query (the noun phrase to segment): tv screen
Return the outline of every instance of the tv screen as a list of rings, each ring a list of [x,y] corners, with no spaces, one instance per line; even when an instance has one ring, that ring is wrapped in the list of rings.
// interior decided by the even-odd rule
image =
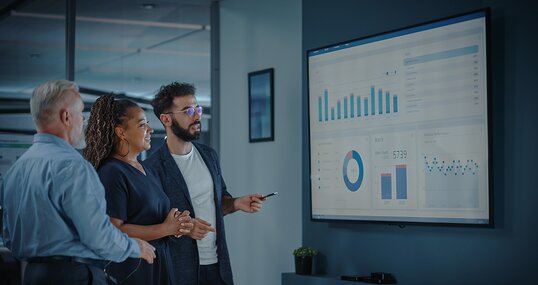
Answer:
[[[491,207],[489,127],[491,123],[488,81],[488,58],[489,10],[481,10],[411,27],[307,51],[308,73],[311,215],[313,220],[344,220],[393,222],[492,225]]]

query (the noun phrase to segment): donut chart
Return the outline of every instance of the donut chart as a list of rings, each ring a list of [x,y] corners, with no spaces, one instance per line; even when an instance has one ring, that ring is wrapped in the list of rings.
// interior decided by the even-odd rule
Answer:
[[[356,192],[360,187],[362,183],[364,175],[364,169],[362,160],[360,155],[357,151],[353,150],[350,150],[345,156],[343,164],[343,179],[346,186],[351,192]],[[350,161],[350,160],[354,160],[357,162],[358,168],[358,176],[356,181],[354,182],[350,181],[350,180],[347,173],[348,173],[348,165]]]

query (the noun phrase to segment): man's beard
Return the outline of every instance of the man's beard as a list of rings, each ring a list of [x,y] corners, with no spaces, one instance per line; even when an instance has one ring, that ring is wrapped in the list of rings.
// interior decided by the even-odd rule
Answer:
[[[78,136],[74,136],[73,139],[73,144],[72,146],[76,149],[84,149],[86,146],[85,133],[83,130]]]
[[[73,147],[77,149],[84,149],[86,146],[86,129],[88,126],[87,121],[84,121],[82,124],[81,129],[82,129],[78,135],[76,134],[77,130],[78,129],[74,129],[73,128],[72,133],[75,133],[75,135],[71,136],[73,139]]]
[[[171,129],[175,136],[183,140],[184,141],[189,142],[198,139],[200,135],[200,131],[196,131],[193,135],[189,131],[190,127],[191,127],[196,124],[200,124],[200,130],[201,128],[201,122],[197,121],[189,125],[190,126],[186,129],[182,128],[177,122],[175,119],[172,119],[172,124]]]

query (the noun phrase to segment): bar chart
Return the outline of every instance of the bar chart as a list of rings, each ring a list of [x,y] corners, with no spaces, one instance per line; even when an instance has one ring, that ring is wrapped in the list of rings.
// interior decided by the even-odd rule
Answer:
[[[370,117],[393,113],[398,113],[398,95],[393,94],[389,91],[385,91],[381,88],[376,88],[373,84],[370,88],[370,93],[366,95],[360,95],[352,93],[336,100],[336,106],[330,104],[333,98],[330,98],[330,93],[328,89],[324,89],[323,95],[318,97],[317,103],[318,107],[318,122],[323,122],[341,120],[358,119],[362,117]]]
[[[399,200],[407,199],[407,165],[396,165],[394,168],[395,175],[396,195],[396,199]],[[389,200],[393,199],[393,194],[392,182],[393,172],[388,172],[386,173],[381,173],[380,178],[381,176],[381,200]]]
[[[375,37],[367,41],[358,40],[346,46],[340,45],[309,51],[307,80],[311,191],[312,217],[323,219],[396,220],[415,222],[468,223],[483,223],[489,219],[489,146],[490,142],[487,45],[484,19],[475,14],[476,18],[466,18],[454,23],[444,22],[438,26],[426,25],[426,30],[416,31],[414,27],[409,34],[397,32],[393,37]]]

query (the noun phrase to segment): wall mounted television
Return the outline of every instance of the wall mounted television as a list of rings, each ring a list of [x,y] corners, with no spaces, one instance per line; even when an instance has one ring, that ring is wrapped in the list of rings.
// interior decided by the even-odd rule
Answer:
[[[311,218],[315,221],[339,220],[396,223],[425,223],[458,225],[493,226],[491,171],[491,113],[489,69],[489,8],[418,25],[307,51],[308,76]]]

